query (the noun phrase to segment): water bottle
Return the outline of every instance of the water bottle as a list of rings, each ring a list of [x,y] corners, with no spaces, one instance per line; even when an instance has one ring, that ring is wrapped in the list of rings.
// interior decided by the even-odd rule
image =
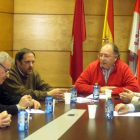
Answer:
[[[53,112],[53,98],[51,96],[47,96],[45,99],[45,113],[48,114],[52,114]]]
[[[71,102],[76,102],[77,100],[77,88],[76,90],[75,85],[72,85],[71,90],[70,88],[71,98]]]
[[[18,113],[18,129],[20,132],[24,132],[28,130],[28,113],[24,110],[20,110]]]
[[[105,110],[105,114],[107,119],[113,119],[114,109],[114,104],[111,97],[109,97],[107,101],[106,99]]]
[[[93,99],[95,100],[99,100],[99,94],[100,96],[98,83],[95,83],[94,87],[93,88]]]

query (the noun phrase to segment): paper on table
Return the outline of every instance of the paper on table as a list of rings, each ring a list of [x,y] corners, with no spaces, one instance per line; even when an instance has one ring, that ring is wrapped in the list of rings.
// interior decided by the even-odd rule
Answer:
[[[77,97],[77,103],[88,103],[94,101],[92,99],[88,99],[81,97]]]
[[[106,99],[106,95],[100,95],[100,97],[98,98],[102,99]],[[90,95],[85,98],[89,99],[93,99],[93,94]]]
[[[45,111],[37,109],[38,110],[32,109],[31,110],[31,111],[26,109],[27,112],[30,113],[38,114],[41,113],[45,113]]]
[[[115,111],[114,112],[114,116],[130,116],[135,117],[133,116],[140,117],[140,112],[136,112],[124,114],[120,115]]]

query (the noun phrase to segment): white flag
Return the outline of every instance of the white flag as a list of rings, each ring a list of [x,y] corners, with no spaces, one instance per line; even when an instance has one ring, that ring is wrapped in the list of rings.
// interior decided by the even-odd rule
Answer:
[[[137,59],[138,50],[139,46],[139,0],[136,0],[136,3],[134,11],[132,26],[130,37],[129,45],[128,49],[130,50],[130,54],[129,65],[131,69],[134,74],[135,75],[136,75]]]

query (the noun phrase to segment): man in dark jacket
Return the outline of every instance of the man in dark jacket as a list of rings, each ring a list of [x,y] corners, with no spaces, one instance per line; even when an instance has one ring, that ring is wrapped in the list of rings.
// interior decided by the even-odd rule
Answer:
[[[1,85],[0,87],[0,127],[2,127],[9,126],[11,121],[11,115],[9,114],[17,114],[19,110],[27,108],[29,106],[35,106],[35,108],[39,108],[40,107],[40,103],[32,99],[32,98],[30,95],[26,95],[22,97],[18,96],[14,96],[5,91],[5,90]],[[12,58],[5,52],[0,52],[0,86],[5,80],[5,79],[9,77],[9,73],[12,63]]]
[[[23,48],[18,51],[15,57],[15,65],[12,66],[9,76],[9,78],[7,78],[3,84],[3,85],[8,92],[15,95],[22,96],[27,95],[27,93],[31,95],[33,99],[42,100],[46,100],[44,99],[48,96],[52,96],[54,98],[59,98],[63,99],[64,97],[64,92],[68,91],[66,90],[68,89],[60,89],[58,88],[52,89],[50,85],[43,80],[40,75],[39,72],[34,69],[35,59],[35,53],[32,51],[26,48]]]

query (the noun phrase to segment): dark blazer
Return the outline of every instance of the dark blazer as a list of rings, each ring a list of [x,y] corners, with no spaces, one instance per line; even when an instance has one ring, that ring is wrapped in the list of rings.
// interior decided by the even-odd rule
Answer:
[[[13,115],[18,113],[18,109],[16,105],[17,104],[18,104],[21,98],[21,97],[16,95],[16,96],[9,93],[3,88],[4,87],[0,85],[0,113],[6,110],[8,113]]]

